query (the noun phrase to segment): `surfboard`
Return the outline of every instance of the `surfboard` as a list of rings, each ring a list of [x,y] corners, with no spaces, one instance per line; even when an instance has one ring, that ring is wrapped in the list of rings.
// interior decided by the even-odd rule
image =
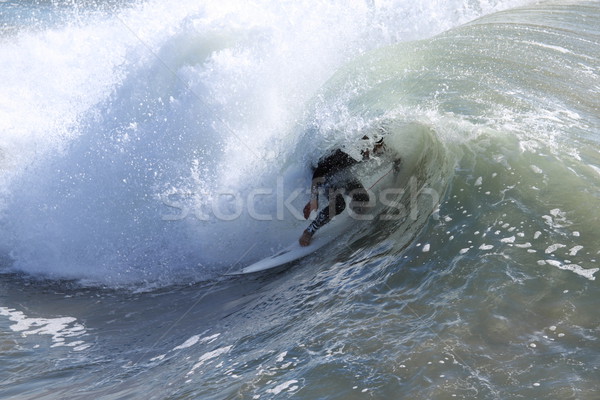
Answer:
[[[349,229],[355,220],[351,218],[346,207],[345,211],[339,215],[335,216],[332,220],[315,234],[309,246],[302,247],[297,240],[285,248],[275,254],[243,268],[239,271],[226,274],[229,275],[241,275],[266,271],[301,259],[313,253],[322,247],[331,242]],[[386,168],[377,174],[375,174],[364,180],[363,185],[367,188],[371,189],[383,181],[395,169],[392,165],[392,168]],[[346,198],[347,205],[350,199]]]
[[[315,234],[309,246],[302,247],[297,240],[292,244],[273,255],[245,267],[240,271],[228,275],[238,275],[254,273],[271,269],[299,260],[311,254],[332,241],[343,233],[351,225],[351,219],[345,212],[340,215],[336,216],[333,220]]]

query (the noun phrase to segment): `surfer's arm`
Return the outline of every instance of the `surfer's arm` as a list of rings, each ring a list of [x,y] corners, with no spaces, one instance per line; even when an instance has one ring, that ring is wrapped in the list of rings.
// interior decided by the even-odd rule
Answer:
[[[312,211],[318,209],[318,184],[316,184],[313,180],[313,184],[311,186],[311,194],[309,202],[308,202],[304,208],[303,212],[305,219],[308,219]]]
[[[326,159],[325,161],[320,162],[314,170],[312,179],[311,183],[310,194],[310,199],[304,208],[303,212],[305,219],[308,219],[312,211],[318,209],[318,198],[319,186],[324,182],[325,178],[330,172],[330,160]]]
[[[313,175],[310,192],[310,199],[304,208],[303,212],[305,219],[308,219],[312,211],[318,209],[318,194],[320,185],[323,181],[323,177],[315,177],[317,174],[317,170]]]

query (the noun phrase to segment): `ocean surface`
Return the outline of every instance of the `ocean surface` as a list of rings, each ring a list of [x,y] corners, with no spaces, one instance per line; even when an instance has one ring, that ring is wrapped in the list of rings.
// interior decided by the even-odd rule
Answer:
[[[0,0],[0,399],[600,399],[600,55],[600,1],[455,0],[247,1]],[[306,258],[264,274],[228,275],[291,244],[308,224],[301,216],[314,163],[336,147],[357,154],[363,136],[383,135],[388,150],[352,171],[360,180],[386,174],[371,186],[371,207],[336,238]]]

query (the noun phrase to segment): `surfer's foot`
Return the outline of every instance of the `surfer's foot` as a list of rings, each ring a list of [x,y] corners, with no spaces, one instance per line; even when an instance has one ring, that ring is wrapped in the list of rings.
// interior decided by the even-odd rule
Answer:
[[[312,234],[306,230],[305,230],[299,240],[299,244],[303,247],[310,245],[312,238]]]

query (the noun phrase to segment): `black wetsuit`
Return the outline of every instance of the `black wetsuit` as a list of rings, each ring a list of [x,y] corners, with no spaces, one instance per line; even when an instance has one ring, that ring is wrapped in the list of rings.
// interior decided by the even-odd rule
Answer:
[[[325,189],[325,196],[327,197],[329,205],[321,210],[314,221],[310,224],[306,231],[313,234],[320,228],[327,223],[336,215],[344,211],[346,205],[343,194],[347,194],[351,196],[353,202],[361,203],[370,201],[368,193],[361,183],[349,173],[348,169],[359,162],[339,149],[330,155],[319,160],[317,167],[314,170],[312,184]]]

